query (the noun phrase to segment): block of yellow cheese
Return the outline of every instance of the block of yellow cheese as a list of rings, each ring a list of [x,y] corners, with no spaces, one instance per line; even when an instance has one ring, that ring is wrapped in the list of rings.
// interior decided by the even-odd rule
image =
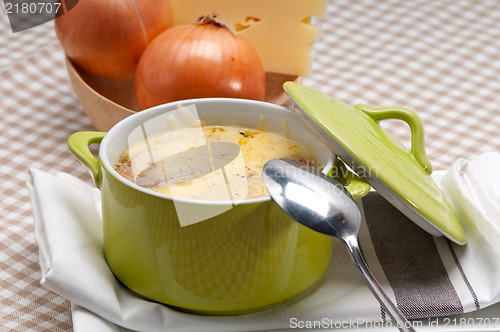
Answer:
[[[310,24],[311,15],[322,19],[326,8],[327,0],[170,0],[174,16],[174,25],[186,24],[197,20],[198,16],[216,13],[225,22],[236,30],[238,34],[248,40],[253,46],[261,58],[265,71],[292,75],[309,76],[312,63],[311,46],[319,38],[319,29]]]

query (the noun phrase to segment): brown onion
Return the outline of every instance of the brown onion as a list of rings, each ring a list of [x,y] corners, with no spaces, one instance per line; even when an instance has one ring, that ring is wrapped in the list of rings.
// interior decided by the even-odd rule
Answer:
[[[138,61],[145,48],[155,37],[166,29],[172,26],[173,20],[172,11],[169,0],[82,0],[75,7],[55,20],[55,27],[57,36],[67,56],[82,69],[96,76],[111,79],[121,79],[133,76]]]
[[[147,108],[168,102],[192,98],[213,97],[227,97],[263,100],[265,96],[266,77],[259,57],[253,47],[244,39],[238,36],[214,16],[203,16],[197,23],[177,26],[164,31],[145,50],[138,64],[135,82],[136,96],[141,109]]]

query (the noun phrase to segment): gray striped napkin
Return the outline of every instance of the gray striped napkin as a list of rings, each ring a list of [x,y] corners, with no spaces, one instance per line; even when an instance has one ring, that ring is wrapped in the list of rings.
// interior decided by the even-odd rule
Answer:
[[[367,223],[373,245],[380,264],[393,291],[398,306],[407,318],[417,318],[449,315],[463,313],[464,307],[445,266],[449,265],[460,274],[466,284],[470,285],[466,275],[463,270],[451,242],[441,238],[436,239],[411,222],[377,193],[371,193],[362,200]],[[440,241],[453,259],[451,263],[445,265],[435,242]],[[470,297],[463,300],[467,302],[472,301],[479,303],[472,287]]]

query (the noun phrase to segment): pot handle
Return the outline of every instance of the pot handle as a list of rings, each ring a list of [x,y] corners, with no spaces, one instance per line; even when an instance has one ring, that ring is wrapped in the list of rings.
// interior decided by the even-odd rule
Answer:
[[[345,165],[340,159],[336,157],[333,163],[333,165],[327,173],[327,175],[334,179],[343,185],[350,193],[355,200],[356,200],[365,196],[371,191],[371,187],[366,180],[356,175],[349,171]]]
[[[68,146],[70,150],[77,159],[85,166],[92,176],[95,184],[98,189],[102,188],[101,187],[102,181],[102,175],[101,164],[99,160],[90,152],[89,146],[92,144],[99,144],[102,140],[106,134],[106,132],[89,131],[85,131],[81,132],[77,132],[71,135],[68,140]]]
[[[415,157],[418,162],[428,174],[431,174],[433,170],[432,166],[426,155],[424,139],[424,131],[422,122],[419,116],[413,111],[409,109],[401,107],[381,108],[376,108],[363,104],[359,104],[354,107],[356,107],[371,117],[377,122],[386,119],[395,119],[404,121],[409,125],[411,132],[411,149],[410,153]]]

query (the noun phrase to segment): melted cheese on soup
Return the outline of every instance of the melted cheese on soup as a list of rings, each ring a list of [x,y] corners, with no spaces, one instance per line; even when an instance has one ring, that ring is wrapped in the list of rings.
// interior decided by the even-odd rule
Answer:
[[[315,158],[307,148],[281,134],[246,128],[226,126],[205,126],[202,130],[193,128],[167,132],[156,136],[132,146],[120,159],[116,167],[117,172],[129,180],[154,191],[178,197],[208,200],[240,200],[265,196],[269,194],[263,182],[262,171],[265,162],[275,158],[284,158],[293,159],[314,166],[318,166]]]

